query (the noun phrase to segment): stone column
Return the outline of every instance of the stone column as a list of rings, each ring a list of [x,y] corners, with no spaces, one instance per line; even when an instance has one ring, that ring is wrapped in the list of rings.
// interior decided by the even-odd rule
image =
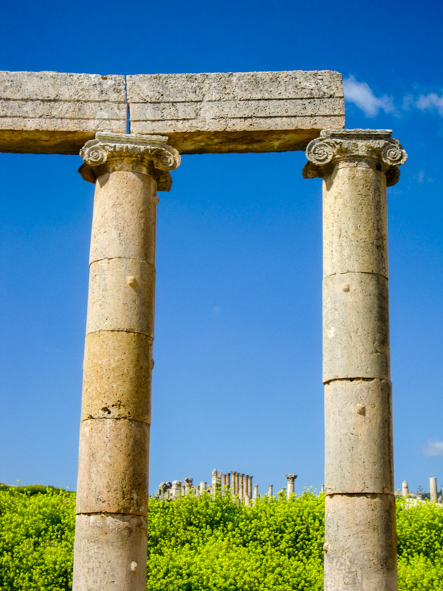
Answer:
[[[408,483],[407,481],[403,481],[402,484],[402,496],[407,497],[409,496],[409,492]]]
[[[253,488],[253,499],[255,500],[259,498],[258,489],[258,484],[255,484]]]
[[[391,132],[384,130],[323,130],[318,138],[309,143],[306,153],[309,161],[303,170],[305,178],[323,177],[323,233],[324,255],[323,304],[323,377],[325,385],[325,433],[326,441],[325,474],[326,494],[325,539],[325,591],[340,591],[345,588],[350,591],[397,591],[396,544],[393,467],[389,332],[387,224],[386,186],[394,185],[400,179],[398,166],[406,161],[407,155],[398,141],[391,138]]]
[[[238,473],[236,472],[232,472],[232,491],[234,496],[236,496],[238,493]]]
[[[252,484],[253,476],[248,475],[250,476],[246,477],[248,478],[248,495],[251,499],[252,497]]]
[[[268,486],[268,496],[270,499],[273,495],[273,485],[271,484],[269,485]]]
[[[231,475],[232,474],[228,473],[226,475],[226,484],[227,490],[230,490],[231,488]]]
[[[297,475],[293,474],[286,474],[285,476],[287,480],[287,496],[288,500],[289,498],[293,493],[294,495],[294,482],[297,477]]]
[[[239,498],[243,503],[245,490],[244,487],[244,474],[240,473],[239,476]]]
[[[152,350],[154,331],[155,243],[157,190],[170,190],[169,172],[181,163],[178,152],[166,144],[166,138],[98,133],[95,139],[86,143],[80,154],[85,163],[79,171],[85,180],[95,183],[94,208],[90,257],[90,276],[84,366],[75,534],[73,591],[112,590],[141,591],[146,588],[146,560],[149,442],[151,396]]]
[[[438,502],[437,480],[437,478],[435,477],[431,477],[430,480],[430,500],[436,502]]]
[[[213,495],[215,495],[218,489],[219,491],[221,487],[221,479],[222,475],[221,471],[214,469],[212,472],[212,491]]]
[[[201,481],[200,484],[200,495],[204,494],[207,490],[207,483],[205,481]]]
[[[172,493],[172,497],[173,499],[177,499],[180,495],[181,497],[182,489],[182,483],[180,480],[176,480],[172,482],[172,490],[171,488]]]
[[[193,482],[193,478],[189,477],[184,479],[185,487],[185,494],[190,494],[190,493],[192,489]]]

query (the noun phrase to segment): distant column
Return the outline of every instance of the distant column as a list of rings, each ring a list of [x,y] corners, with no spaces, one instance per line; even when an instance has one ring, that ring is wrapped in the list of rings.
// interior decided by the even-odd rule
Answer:
[[[215,496],[216,492],[216,491],[220,489],[222,472],[215,469],[212,472],[212,492]]]
[[[268,496],[270,499],[273,495],[273,485],[271,484],[269,485],[268,486]]]
[[[305,178],[323,177],[323,379],[325,386],[325,480],[326,486],[324,591],[397,591],[397,579],[393,459],[388,288],[388,248],[386,187],[394,185],[400,177],[398,166],[406,162],[407,156],[400,143],[391,137],[391,130],[322,130],[319,137],[308,144],[306,154],[309,161],[303,172]]]
[[[287,480],[287,496],[288,500],[289,498],[293,493],[294,495],[294,482],[297,477],[297,475],[293,474],[286,474],[285,476]]]
[[[252,497],[252,484],[253,476],[249,475],[248,478],[248,495],[251,499]]]
[[[255,500],[259,498],[258,489],[258,484],[255,484],[253,488],[253,499]]]
[[[192,489],[193,482],[193,478],[189,477],[184,479],[185,487],[185,494],[190,494],[190,493]]]
[[[437,478],[435,477],[431,477],[430,480],[430,500],[436,502],[438,502],[437,480]]]
[[[204,494],[206,492],[207,488],[207,483],[205,481],[201,481],[200,484],[200,495]]]
[[[233,472],[234,482],[234,495],[237,496],[238,496],[239,492],[239,473],[237,472]]]
[[[181,492],[182,482],[179,480],[174,480],[172,483],[172,497],[173,499],[177,499],[181,494]]]
[[[402,495],[403,497],[407,497],[409,496],[409,492],[408,483],[407,481],[403,481],[402,484]]]
[[[231,473],[227,473],[226,476],[226,486],[229,491],[231,488]]]
[[[239,474],[239,498],[242,503],[244,499],[244,474]]]

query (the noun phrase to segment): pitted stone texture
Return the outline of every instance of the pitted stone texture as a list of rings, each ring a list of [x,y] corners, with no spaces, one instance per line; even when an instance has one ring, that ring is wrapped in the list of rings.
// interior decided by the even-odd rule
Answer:
[[[390,382],[382,380],[336,380],[325,385],[325,473],[326,493],[394,493],[393,472],[392,407]]]
[[[77,154],[86,141],[93,139],[96,131],[108,131],[118,133],[126,133],[126,97],[124,76],[114,75],[108,76],[51,72],[15,72],[1,71],[0,76],[0,151],[8,152]]]
[[[182,153],[239,152],[260,152],[304,149],[310,140],[318,136],[323,127],[342,128],[344,124],[344,104],[341,74],[331,71],[289,71],[285,72],[269,72],[137,75],[127,77],[131,133],[142,134],[166,134],[170,143]]]
[[[117,513],[147,516],[148,496],[149,429],[146,423],[124,419],[120,420],[95,419],[82,421],[80,429],[79,466],[76,507],[76,513]]]
[[[94,200],[94,208],[90,256],[90,263],[107,258],[131,258],[149,262],[153,265],[155,261],[156,183],[151,176],[123,171],[119,171],[102,175],[97,179]]]
[[[375,273],[388,277],[388,243],[386,189],[386,175],[382,172],[361,163],[351,163],[347,166],[337,166],[324,179],[323,204],[324,276],[340,273],[356,272]]]
[[[146,591],[147,540],[146,533],[147,526],[145,517],[124,515],[76,515],[73,591],[96,591],[103,588],[109,591]]]
[[[150,423],[151,417],[152,350],[152,339],[145,335],[136,333],[117,331],[100,331],[86,335],[85,350],[81,420],[92,419],[131,419]]]
[[[90,270],[87,323],[87,333],[99,331],[120,330],[143,333],[153,338],[154,328],[155,269],[151,264],[135,259],[114,258],[116,259],[104,259],[92,264]]]
[[[397,542],[395,530],[395,503],[393,495],[377,495],[347,496],[335,495],[326,497],[325,520],[325,591],[397,591],[397,576],[396,553]]]
[[[323,279],[323,381],[327,382],[334,379],[353,378],[376,378],[390,380],[390,351],[389,328],[388,283],[386,278],[378,274],[349,273],[341,275],[333,275]]]

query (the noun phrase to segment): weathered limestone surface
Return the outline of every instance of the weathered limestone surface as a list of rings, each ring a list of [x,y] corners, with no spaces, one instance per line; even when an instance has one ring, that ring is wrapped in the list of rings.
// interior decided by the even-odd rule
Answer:
[[[395,518],[395,503],[393,495],[353,495],[345,496],[334,495],[326,497],[325,518],[325,591],[342,591],[346,589],[358,591],[390,591],[397,590],[397,566],[396,562],[397,542]]]
[[[309,141],[318,136],[322,128],[342,128],[344,124],[344,104],[341,74],[331,71],[288,71],[273,72],[133,75],[127,77],[127,85],[131,133],[142,134],[163,134],[168,136],[168,142],[182,153],[266,152],[304,149]]]
[[[148,493],[149,424],[141,421],[127,420],[112,420],[108,418],[99,420],[95,419],[82,421],[81,425],[79,459],[79,474],[77,488],[76,513],[111,513],[147,515]]]
[[[142,260],[153,264],[155,257],[155,217],[152,212],[153,204],[145,200],[140,200],[139,195],[147,193],[156,193],[155,181],[150,175],[131,172],[121,171],[117,177],[113,174],[108,173],[104,174],[97,179],[95,192],[90,257],[90,263],[104,259],[119,258],[130,258]]]
[[[83,591],[95,591],[99,590],[120,591],[124,590],[145,591],[146,585],[147,551],[146,518],[141,516],[123,515],[76,515],[76,532],[74,550],[74,555],[84,560],[74,560],[74,588]]]
[[[328,229],[324,234],[324,276],[339,273],[359,272],[378,273],[388,278],[386,190],[386,174],[374,174],[373,168],[364,164],[346,162],[347,166],[339,165],[335,168],[327,182],[323,205],[323,220]]]
[[[126,134],[126,93],[124,76],[116,75],[103,76],[99,75],[47,72],[16,72],[0,71],[0,151],[6,152],[77,154],[86,141],[93,139],[96,131],[106,131]]]
[[[151,264],[137,259],[113,258],[98,261],[91,265],[88,301],[89,302],[87,318],[87,333],[103,330],[124,330],[153,335],[154,327],[155,269]]]
[[[325,277],[323,283],[323,332],[324,336],[323,349],[323,382],[339,378],[373,378],[390,379],[388,280],[383,276],[376,273],[356,273],[336,274]]]
[[[102,418],[117,419],[130,419],[150,423],[151,413],[151,379],[153,364],[152,353],[153,345],[152,338],[143,334],[121,331],[99,331],[87,335],[85,345],[83,391],[81,416],[83,420]]]
[[[336,380],[325,384],[325,414],[328,418],[325,424],[325,478],[327,494],[344,493],[394,493],[391,385],[388,380],[360,380],[351,381],[347,380]]]

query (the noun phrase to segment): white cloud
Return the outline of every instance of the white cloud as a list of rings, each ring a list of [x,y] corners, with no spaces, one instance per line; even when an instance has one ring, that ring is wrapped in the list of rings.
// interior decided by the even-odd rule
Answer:
[[[436,93],[432,93],[425,95],[421,95],[416,102],[416,107],[421,110],[432,110],[436,108],[441,116],[443,116],[443,94],[440,98]]]
[[[372,90],[366,82],[357,82],[354,76],[350,76],[343,81],[344,94],[346,101],[353,103],[365,113],[366,117],[375,117],[381,109],[387,113],[395,113],[395,108],[391,98],[386,95],[379,98],[375,96]]]
[[[428,442],[427,446],[423,448],[423,452],[425,455],[434,456],[439,456],[443,455],[443,441],[434,441],[428,440]]]

